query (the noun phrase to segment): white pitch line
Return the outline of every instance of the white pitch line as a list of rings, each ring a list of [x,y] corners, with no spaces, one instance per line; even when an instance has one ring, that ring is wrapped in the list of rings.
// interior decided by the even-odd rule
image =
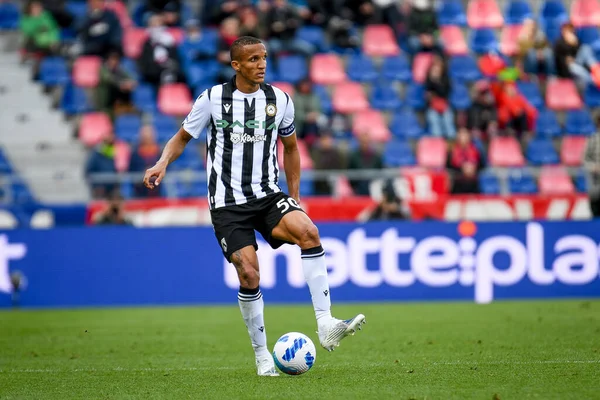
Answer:
[[[61,373],[92,372],[186,372],[216,370],[226,370],[230,371],[237,370],[245,370],[249,367],[193,367],[171,368],[126,368],[122,367],[108,368],[93,368],[57,369],[50,368],[42,369],[0,369],[0,373],[50,373],[54,374]],[[452,366],[499,365],[532,365],[555,364],[600,364],[600,360],[537,360],[533,361],[454,361],[425,363],[425,366],[429,365],[440,366]],[[366,365],[361,365],[361,367],[389,367],[390,363],[369,363]],[[327,368],[334,368],[344,366],[339,364],[335,365],[327,365]],[[401,363],[404,365],[416,365],[417,363]]]

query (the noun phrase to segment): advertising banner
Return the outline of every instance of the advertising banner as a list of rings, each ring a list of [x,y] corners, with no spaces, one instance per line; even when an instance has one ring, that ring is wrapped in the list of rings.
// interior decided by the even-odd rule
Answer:
[[[600,297],[600,221],[568,222],[450,223],[430,222],[319,224],[327,264],[333,302],[461,300],[487,303],[497,299],[580,297]],[[225,261],[211,228],[166,228],[140,229],[129,227],[85,227],[42,230],[15,230],[0,232],[0,307],[10,307],[12,302],[23,307],[59,307],[236,303],[238,285],[234,267]],[[287,245],[275,251],[259,239],[259,259],[261,271],[261,287],[267,303],[310,302],[310,295],[304,282],[299,248]],[[16,281],[21,283],[20,291],[14,293]]]

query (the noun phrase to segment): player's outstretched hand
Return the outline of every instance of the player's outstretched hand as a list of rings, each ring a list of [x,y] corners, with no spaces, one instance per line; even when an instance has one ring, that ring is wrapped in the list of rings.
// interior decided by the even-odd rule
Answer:
[[[161,164],[157,164],[152,167],[146,170],[143,182],[146,187],[150,189],[154,189],[155,187],[159,186],[166,173],[166,166]]]

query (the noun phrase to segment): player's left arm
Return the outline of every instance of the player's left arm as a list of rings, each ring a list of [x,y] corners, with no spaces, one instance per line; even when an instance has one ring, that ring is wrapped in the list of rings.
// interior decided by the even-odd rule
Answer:
[[[291,98],[288,98],[288,102],[285,110],[283,119],[278,133],[284,146],[284,157],[283,161],[289,193],[288,194],[297,201],[300,201],[299,191],[300,177],[300,156],[297,144],[297,140],[294,123],[295,113],[293,102]]]
[[[297,138],[295,132],[291,135],[281,139],[284,146],[284,167],[289,193],[290,196],[300,203],[299,189],[300,179],[300,156],[297,144]]]

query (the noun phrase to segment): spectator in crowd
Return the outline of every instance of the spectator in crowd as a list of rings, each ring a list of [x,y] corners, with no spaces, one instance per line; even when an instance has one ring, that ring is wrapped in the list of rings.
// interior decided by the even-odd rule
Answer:
[[[524,21],[523,26],[518,36],[518,51],[515,62],[516,65],[522,72],[534,74],[540,76],[547,76],[555,72],[553,51],[551,49],[544,33],[538,26],[534,19],[529,18]]]
[[[399,9],[399,2],[395,0],[372,0],[375,8],[375,19],[377,23],[387,24],[393,28],[397,38],[402,32],[402,15]]]
[[[71,12],[68,11],[65,6],[67,0],[42,0],[43,7],[51,14],[56,22],[60,28],[68,28],[73,26],[74,21],[74,17]]]
[[[368,216],[368,221],[398,220],[410,219],[410,214],[400,198],[396,193],[392,181],[387,180],[382,190],[382,197],[377,206]]]
[[[426,116],[431,134],[435,136],[444,136],[453,140],[456,134],[454,114],[450,106],[449,99],[451,88],[450,80],[448,74],[446,64],[442,57],[435,57],[427,73],[425,84],[425,88],[428,105]]]
[[[102,211],[95,216],[93,220],[94,225],[133,225],[129,219],[125,214],[123,203],[123,198],[118,194],[113,194],[110,198],[108,203],[106,209]]]
[[[217,59],[221,65],[221,69],[218,75],[218,80],[221,82],[225,82],[231,79],[234,73],[233,69],[231,68],[230,47],[233,42],[238,38],[240,33],[239,20],[234,17],[229,17],[221,23],[219,31],[219,37]]]
[[[320,112],[321,108],[320,99],[312,90],[312,82],[308,78],[300,81],[297,85],[294,98],[296,129],[299,138],[303,139],[310,147],[316,140],[319,135],[319,120],[325,117]]]
[[[449,157],[449,168],[455,172],[452,191],[454,193],[479,193],[478,172],[482,166],[482,158],[480,152],[472,141],[469,131],[465,128],[461,128],[458,132],[457,139],[450,152]]]
[[[117,52],[111,52],[102,66],[100,70],[100,82],[96,89],[97,103],[98,108],[114,116],[127,112],[133,112],[133,107],[131,101],[131,94],[137,83],[121,64],[121,55]]]
[[[554,51],[556,67],[558,76],[564,78],[575,78],[580,88],[583,89],[589,83],[593,82],[596,86],[600,86],[600,65],[595,57],[591,47],[580,43],[573,26],[570,22],[566,21],[561,25],[561,35],[555,44]]]
[[[600,217],[600,131],[598,131],[587,139],[586,146],[584,152],[584,158],[583,163],[589,177],[588,183],[588,187],[590,206],[593,217],[597,218]],[[600,117],[596,117],[596,125],[600,127]]]
[[[375,13],[376,10],[371,0],[346,0],[342,1],[341,12],[345,17],[351,20],[359,26],[363,26],[370,22],[374,21]]]
[[[527,100],[523,95],[519,93],[516,84],[510,81],[493,84],[496,92],[496,101],[498,109],[498,114],[499,126],[506,131],[509,135],[513,135],[521,139],[524,133],[533,131],[538,112]]]
[[[181,11],[182,7],[181,0],[146,0],[146,19],[148,20],[153,15],[157,14],[161,15],[165,26],[172,27],[176,27],[181,25]]]
[[[498,125],[497,109],[494,97],[492,93],[488,81],[482,80],[476,83],[473,88],[473,101],[468,113],[467,127],[472,131],[475,136],[485,140],[497,135]]]
[[[296,9],[285,0],[274,0],[266,18],[266,23],[268,39],[268,47],[272,54],[276,56],[283,52],[287,52],[298,53],[307,57],[313,54],[315,50],[313,45],[301,39],[295,37],[297,29],[302,25],[302,21]]]
[[[116,182],[108,182],[102,176],[99,181],[97,174],[113,174],[117,173],[115,161],[116,151],[115,140],[115,136],[113,132],[109,132],[105,136],[102,142],[93,149],[89,156],[85,169],[85,177],[89,180],[93,199],[104,199],[110,197],[114,193],[117,188]]]
[[[314,146],[312,151],[312,155],[315,170],[340,170],[346,167],[344,158],[342,153],[336,146],[334,139],[330,132],[327,132],[322,135]],[[331,179],[322,178],[314,179],[314,192],[318,195],[333,195],[333,190]]]
[[[131,156],[129,167],[129,172],[143,172],[155,164],[161,156],[161,149],[156,140],[156,136],[152,125],[146,124],[140,130],[139,141]],[[161,191],[151,190],[146,187],[140,179],[138,183],[134,184],[134,193],[135,197],[157,197],[161,196]]]
[[[88,0],[88,12],[81,25],[79,32],[79,39],[83,54],[100,56],[106,58],[109,53],[113,51],[119,51],[122,55],[122,29],[118,18],[113,11],[106,9],[104,4],[104,0]]]
[[[245,7],[240,10],[239,15],[240,25],[239,36],[250,36],[260,38],[264,37],[264,33],[260,23],[258,15],[256,11],[253,7]]]
[[[235,17],[240,9],[253,3],[248,0],[218,0],[216,1],[209,1],[205,2],[205,12],[206,16],[205,21],[206,25],[217,25],[226,19],[231,17]],[[263,4],[259,4],[259,7],[264,8]]]
[[[383,169],[383,160],[381,155],[372,145],[370,136],[368,132],[364,132],[358,136],[359,145],[358,148],[350,153],[348,168],[352,170],[369,169]],[[370,193],[369,186],[371,181],[367,179],[353,179],[350,183],[356,195],[369,195]]]
[[[353,49],[358,47],[360,43],[359,39],[352,29],[353,27],[353,22],[349,19],[343,18],[337,15],[328,20],[327,29],[328,33],[331,38],[331,41],[334,46],[343,49]]]
[[[204,38],[202,30],[199,21],[196,19],[189,19],[185,24],[185,29],[186,33],[180,47],[187,52],[187,57],[191,60],[199,60],[211,58],[210,52],[204,50],[201,44]]]
[[[180,67],[175,39],[163,24],[163,16],[156,14],[150,18],[148,28],[149,36],[143,46],[142,52],[138,62],[139,69],[144,81],[151,83],[157,87],[162,84],[178,82],[183,82],[184,80]]]
[[[24,41],[24,47],[27,53],[40,55],[44,56],[51,55],[58,51],[60,43],[60,33],[59,28],[51,14],[44,10],[41,1],[33,0],[28,2],[25,8],[25,12],[21,17],[20,26]],[[37,75],[38,64],[34,69],[34,76]]]
[[[439,27],[437,21],[436,12],[433,6],[433,1],[429,0],[413,0],[408,19],[408,42],[412,52],[415,54],[421,52],[436,52],[442,55],[442,50],[437,38]]]

